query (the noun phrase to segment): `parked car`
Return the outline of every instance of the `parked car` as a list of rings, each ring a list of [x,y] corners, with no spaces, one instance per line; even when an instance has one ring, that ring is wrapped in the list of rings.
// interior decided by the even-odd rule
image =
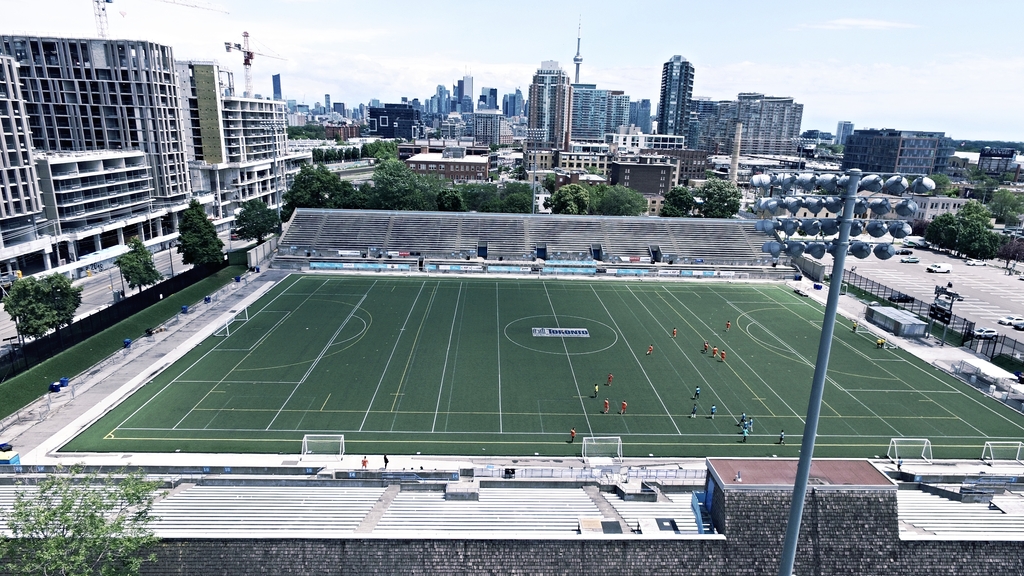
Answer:
[[[935,273],[951,273],[951,267],[949,264],[939,263],[933,263],[926,268],[926,272]]]
[[[900,259],[901,264],[902,263],[919,263],[920,259],[918,257],[912,256],[906,256]]]
[[[965,265],[970,266],[986,266],[985,262],[981,260],[971,259],[969,259],[965,261]]]
[[[1012,325],[1012,327],[1016,330],[1024,331],[1024,321],[1020,321],[1022,322],[1017,322]]]
[[[993,339],[997,337],[999,333],[995,330],[990,328],[976,328],[973,332],[974,337],[980,339]]]
[[[888,296],[888,300],[897,303],[907,303],[912,302],[916,299],[912,296],[901,292],[894,292]]]
[[[996,323],[1003,325],[1013,325],[1019,322],[1024,322],[1024,316],[1016,315],[1009,315],[998,319]]]
[[[913,254],[913,251],[909,249],[903,248],[904,249],[899,249],[895,250],[895,255],[909,255]]]

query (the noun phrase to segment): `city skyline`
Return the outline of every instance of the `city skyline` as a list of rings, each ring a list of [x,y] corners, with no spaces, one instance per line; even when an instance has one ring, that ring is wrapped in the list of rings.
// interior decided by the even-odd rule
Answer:
[[[555,5],[527,1],[521,10],[501,15],[501,27],[451,27],[452,12],[425,10],[422,4],[400,1],[388,7],[386,19],[373,6],[333,4],[315,0],[260,1],[220,0],[210,4],[229,11],[230,15],[147,0],[116,0],[107,5],[110,37],[144,40],[172,45],[176,59],[215,60],[234,73],[238,93],[243,74],[240,54],[224,52],[224,42],[240,42],[242,31],[249,31],[256,52],[281,55],[282,61],[257,54],[252,68],[255,93],[272,95],[271,75],[281,74],[283,97],[313,105],[327,93],[350,108],[376,97],[383,103],[431,96],[439,84],[449,86],[465,75],[473,75],[476,85],[495,87],[500,95],[527,88],[541,60],[555,60],[572,76],[578,26],[582,15],[581,82],[624,91],[634,101],[649,99],[657,106],[661,65],[676,53],[693,63],[696,72],[693,95],[725,101],[744,91],[791,97],[805,105],[803,129],[833,130],[839,120],[851,120],[857,127],[944,131],[956,139],[1024,140],[1024,119],[1013,112],[1024,84],[1024,57],[1016,55],[1014,23],[1024,17],[1024,6],[1000,2],[1000,18],[993,21],[988,11],[964,11],[951,2],[860,3],[856,6],[824,6],[808,2],[769,5],[749,3],[639,2],[624,13],[608,2],[574,2]],[[96,37],[91,1],[81,0],[0,1],[6,33],[69,37]],[[543,11],[546,25],[538,27],[535,12]],[[725,27],[722,14],[732,18]]]

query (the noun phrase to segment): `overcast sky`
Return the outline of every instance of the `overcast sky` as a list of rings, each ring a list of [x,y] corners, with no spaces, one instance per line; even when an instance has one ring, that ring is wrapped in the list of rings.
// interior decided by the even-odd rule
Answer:
[[[556,60],[572,74],[578,22],[582,16],[582,82],[624,91],[634,99],[658,99],[661,64],[677,53],[695,65],[694,95],[733,100],[740,91],[792,97],[804,105],[803,128],[834,131],[838,120],[850,120],[858,127],[943,131],[957,139],[1024,140],[1024,58],[1019,40],[1024,16],[1024,2],[1013,0],[970,3],[935,0],[899,0],[843,2],[688,0],[454,2],[287,0],[176,0],[224,9],[228,14],[163,3],[159,0],[116,0],[107,5],[111,37],[149,40],[173,46],[176,59],[214,60],[235,71],[239,93],[244,81],[240,53],[225,53],[224,41],[241,42],[243,30],[251,34],[253,50],[284,59],[256,55],[252,69],[256,93],[271,95],[271,74],[281,73],[284,97],[311,104],[322,101],[325,93],[349,106],[377,98],[384,102],[429,97],[440,83],[449,87],[467,72],[475,78],[475,92],[484,86],[497,88],[500,95],[520,88],[525,92],[541,60]],[[96,30],[90,0],[0,0],[1,32],[95,38]]]

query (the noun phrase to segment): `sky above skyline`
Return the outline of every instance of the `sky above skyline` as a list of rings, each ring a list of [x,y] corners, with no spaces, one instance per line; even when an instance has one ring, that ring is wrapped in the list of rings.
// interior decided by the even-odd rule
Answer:
[[[483,86],[498,88],[499,96],[519,88],[525,93],[542,60],[557,60],[572,78],[578,22],[582,20],[581,81],[657,103],[662,63],[678,53],[695,66],[694,96],[733,100],[740,91],[792,97],[804,106],[802,129],[835,130],[838,120],[851,120],[856,127],[943,131],[954,138],[1024,141],[1024,57],[1016,40],[1024,17],[1024,3],[1010,0],[988,2],[976,7],[941,0],[892,2],[864,1],[854,3],[721,1],[711,2],[635,0],[629,3],[597,1],[525,2],[492,5],[465,2],[434,3],[399,0],[383,3],[353,3],[324,0],[176,0],[224,9],[228,14],[148,0],[116,0],[107,5],[110,37],[148,40],[172,46],[177,59],[214,60],[235,73],[236,89],[240,94],[245,83],[240,53],[225,53],[224,42],[242,42],[242,31],[249,31],[254,51],[283,58],[256,55],[252,68],[255,93],[271,95],[271,75],[281,73],[284,97],[313,105],[329,93],[333,103],[397,102],[402,97],[426,99],[442,84],[449,88],[466,73],[474,77],[476,97]],[[96,38],[92,4],[89,0],[0,0],[3,33]]]

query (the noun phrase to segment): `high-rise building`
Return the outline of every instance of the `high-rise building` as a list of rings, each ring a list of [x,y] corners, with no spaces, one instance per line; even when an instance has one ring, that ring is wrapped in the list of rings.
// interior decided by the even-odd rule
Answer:
[[[468,113],[472,113],[474,109],[473,98],[473,77],[468,75],[457,81],[453,88],[452,112]]]
[[[272,76],[273,90],[273,100],[282,100],[281,78],[281,74],[276,74]]]
[[[333,103],[333,107],[332,111],[344,117],[347,116],[346,111],[345,104],[340,102]]]
[[[6,273],[22,269],[49,268],[49,260],[43,257],[44,250],[49,251],[49,242],[38,240],[36,226],[42,219],[42,208],[31,142],[30,120],[26,112],[19,82],[17,62],[13,58],[0,56],[0,132],[4,137],[0,141],[0,188],[4,192],[0,201],[0,270]],[[30,263],[26,259],[37,261]]]
[[[324,108],[325,112],[325,113],[329,113],[331,110],[331,99],[329,94],[325,94]]]
[[[479,145],[507,145],[513,142],[511,127],[507,117],[503,115],[497,110],[478,110],[473,116],[473,126],[475,143]]]
[[[382,107],[370,107],[368,111],[367,124],[369,134],[383,138],[397,138],[412,140],[422,136],[423,128],[420,111],[409,104],[387,103]]]
[[[616,91],[597,89],[595,84],[572,84],[572,95],[571,132],[573,141],[586,141],[603,142],[606,134],[617,130],[621,126],[629,126],[630,98],[621,91]]]
[[[683,135],[687,134],[690,115],[690,102],[692,94],[694,75],[694,67],[680,55],[674,55],[663,67],[660,96],[660,105],[658,117],[658,134]]]
[[[10,56],[18,63],[26,114],[29,118],[33,147],[36,152],[69,153],[105,150],[142,150],[153,179],[153,194],[149,212],[140,218],[149,219],[140,229],[146,241],[173,233],[177,228],[177,214],[187,207],[191,191],[182,112],[171,47],[148,42],[131,40],[87,39],[4,35],[0,39],[0,54]],[[78,255],[120,240],[112,227],[101,229],[96,221],[95,235],[101,240],[83,239]]]
[[[480,96],[479,96],[477,109],[482,110],[497,110],[497,89],[488,87],[482,87]]]
[[[629,125],[635,126],[639,129],[640,133],[646,134],[650,134],[652,125],[651,118],[651,103],[649,99],[642,99],[636,102],[630,102],[629,119]]]
[[[799,142],[803,105],[795,102],[792,97],[777,97],[754,93],[740,93],[736,101],[723,101],[713,102],[707,99],[694,100],[699,126],[699,135],[696,141],[688,144],[691,148],[704,150],[712,154],[731,154],[733,150],[737,121],[742,123],[740,154],[792,155],[796,153]]]
[[[529,90],[528,135],[530,148],[563,149],[568,143],[570,130],[569,125],[571,88],[568,75],[561,69],[556,61],[544,61],[534,76]]]
[[[523,95],[520,89],[518,87],[515,92],[504,95],[502,106],[502,111],[505,116],[509,117],[522,116],[524,112],[524,102]]]
[[[260,200],[272,208],[279,208],[287,188],[287,184],[299,170],[300,165],[311,160],[311,151],[290,153],[287,149],[285,124],[286,104],[280,101],[239,97],[225,93],[220,82],[222,72],[214,62],[176,62],[185,119],[185,141],[189,149],[195,193],[199,196],[212,195],[211,215],[221,229],[229,227],[242,203],[251,200]]]
[[[442,117],[446,117],[448,113],[452,111],[451,106],[451,94],[444,85],[438,85],[436,89],[435,95],[432,99],[436,98],[436,103],[432,112]]]
[[[835,144],[841,145],[845,145],[847,139],[854,131],[854,123],[847,121],[839,121],[837,125],[837,130],[835,136]]]
[[[907,131],[889,129],[863,129],[854,131],[846,140],[842,170],[857,168],[867,173],[898,174],[905,176],[945,173],[951,156],[955,150],[954,141],[941,132]]]

